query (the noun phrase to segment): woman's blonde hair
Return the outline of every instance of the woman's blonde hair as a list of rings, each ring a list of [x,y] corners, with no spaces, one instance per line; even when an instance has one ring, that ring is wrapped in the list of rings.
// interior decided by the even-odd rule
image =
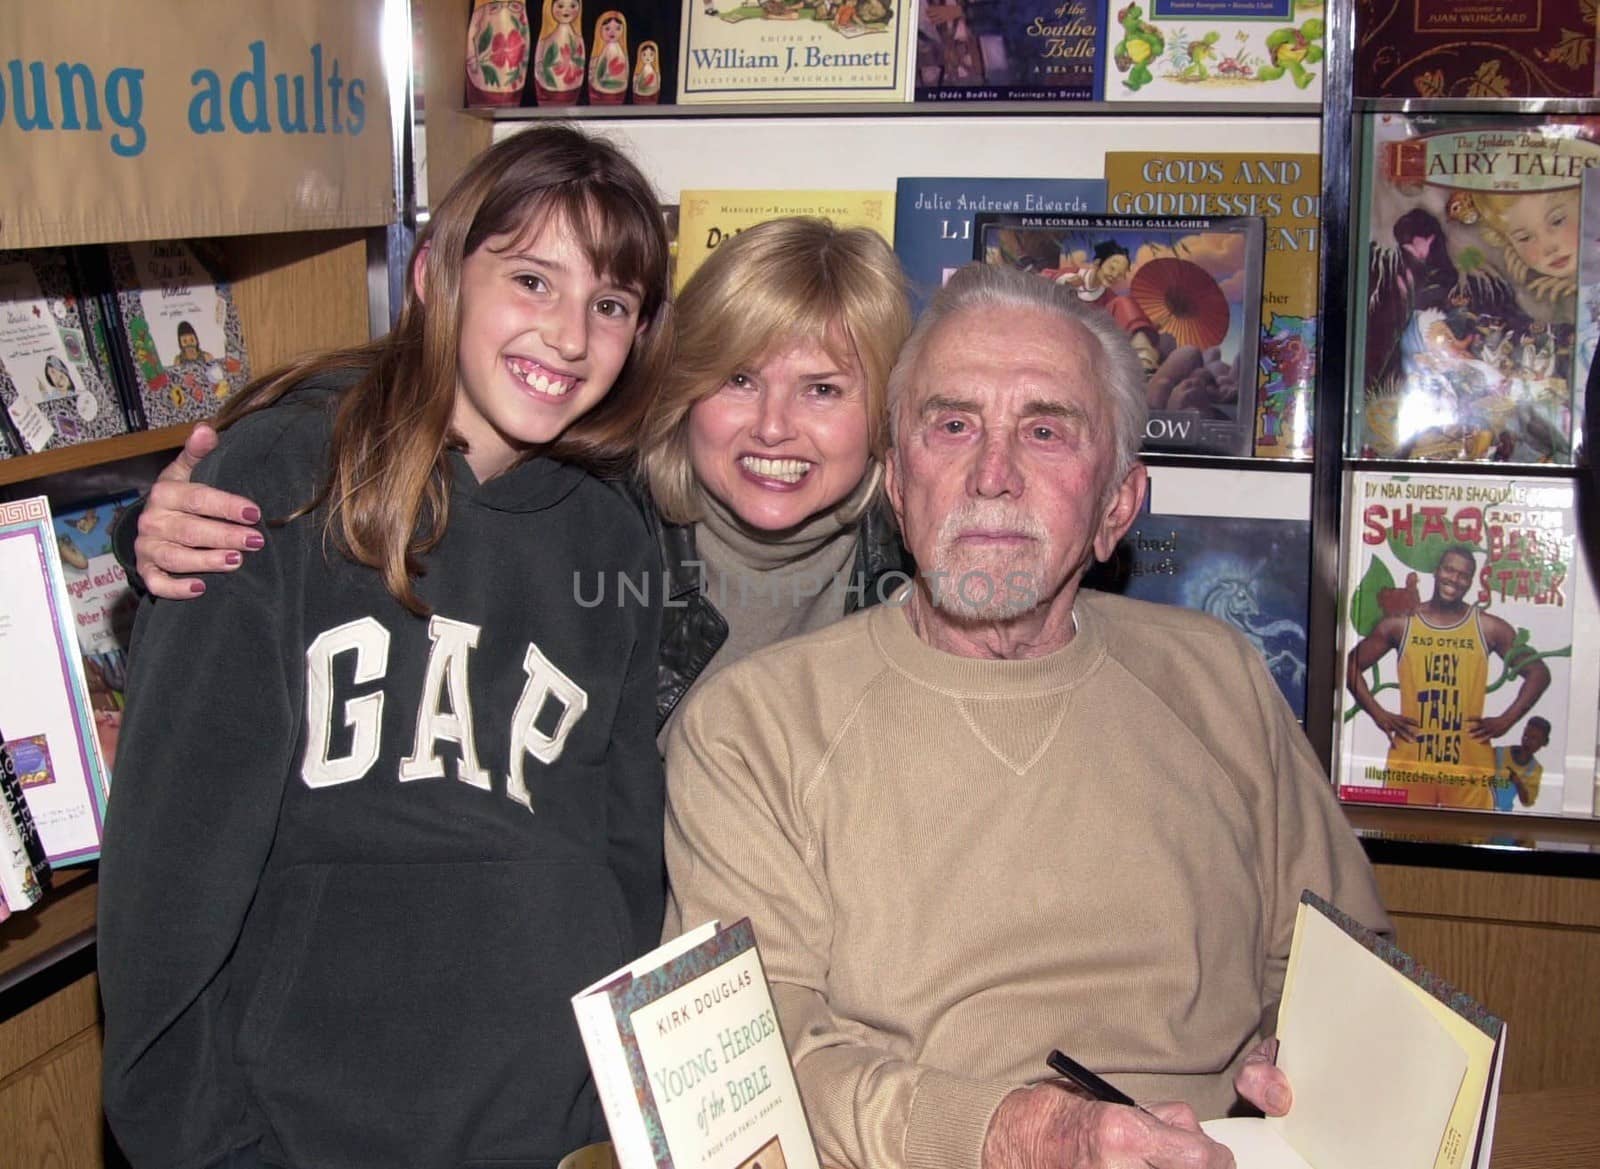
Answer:
[[[723,241],[688,281],[676,299],[677,341],[672,367],[647,416],[641,443],[641,464],[653,498],[664,519],[684,524],[700,518],[699,494],[691,460],[688,416],[693,405],[715,393],[732,374],[797,341],[820,342],[838,362],[858,361],[865,376],[871,476],[878,478],[888,439],[886,388],[889,372],[912,323],[905,276],[891,248],[879,235],[865,228],[841,228],[819,218],[789,217],[764,222]],[[876,500],[876,490],[860,495],[858,513]]]
[[[297,516],[329,503],[328,532],[343,555],[381,572],[388,592],[415,614],[428,612],[412,586],[423,555],[438,544],[449,518],[449,451],[464,445],[450,429],[457,393],[463,263],[490,240],[510,236],[512,248],[553,221],[575,238],[595,273],[640,293],[639,331],[622,370],[606,396],[551,443],[523,456],[545,455],[602,474],[616,474],[627,467],[653,391],[670,361],[672,330],[666,283],[668,248],[660,207],[646,178],[615,146],[566,126],[550,124],[507,138],[478,157],[434,209],[418,238],[406,273],[420,273],[424,296],[408,277],[398,321],[392,332],[364,346],[313,356],[266,375],[229,401],[216,420],[219,428],[270,405],[311,376],[355,370],[359,378],[340,396],[332,432],[327,476]]]

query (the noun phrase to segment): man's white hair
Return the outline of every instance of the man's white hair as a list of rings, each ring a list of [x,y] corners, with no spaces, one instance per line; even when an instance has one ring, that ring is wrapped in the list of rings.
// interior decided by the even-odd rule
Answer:
[[[892,443],[899,441],[908,388],[931,334],[950,318],[974,309],[1037,310],[1083,327],[1098,344],[1094,372],[1110,406],[1116,459],[1110,484],[1120,483],[1137,458],[1148,416],[1145,373],[1122,328],[1104,309],[1084,303],[1071,290],[1035,275],[1005,266],[974,263],[957,270],[935,296],[914,327],[889,374],[887,391]]]

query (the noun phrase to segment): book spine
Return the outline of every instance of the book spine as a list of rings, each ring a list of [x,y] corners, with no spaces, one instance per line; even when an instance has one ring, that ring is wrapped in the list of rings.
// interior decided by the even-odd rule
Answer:
[[[3,795],[3,805],[14,821],[39,884],[47,889],[51,876],[51,866],[25,795],[11,752],[0,742],[0,791]]]
[[[638,1091],[630,1074],[625,1050],[613,1017],[609,998],[602,992],[596,995],[574,999],[574,1010],[618,1161],[624,1169],[654,1169],[656,1162],[647,1134]]]

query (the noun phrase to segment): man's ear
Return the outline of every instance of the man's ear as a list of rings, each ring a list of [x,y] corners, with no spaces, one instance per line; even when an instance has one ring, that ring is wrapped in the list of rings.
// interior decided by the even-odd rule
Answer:
[[[1104,510],[1094,541],[1094,554],[1097,561],[1109,560],[1118,544],[1142,510],[1148,487],[1148,474],[1143,464],[1135,463],[1111,493]]]
[[[884,475],[885,495],[889,502],[900,530],[904,532],[903,505],[903,494],[897,450],[892,445],[886,453],[884,461]]]
[[[419,250],[413,262],[411,274],[414,290],[419,302],[425,303],[425,284],[424,275],[427,256],[431,248],[431,243],[423,245]]]

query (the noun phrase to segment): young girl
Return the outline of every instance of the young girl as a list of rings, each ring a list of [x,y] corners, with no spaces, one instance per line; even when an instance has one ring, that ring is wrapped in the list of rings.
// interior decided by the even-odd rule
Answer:
[[[562,127],[528,130],[483,154],[438,206],[419,239],[400,321],[391,335],[359,349],[301,362],[254,385],[228,406],[222,443],[200,472],[211,485],[246,494],[282,523],[230,584],[182,605],[147,605],[140,619],[101,870],[98,943],[105,1016],[105,1111],[134,1166],[545,1166],[604,1133],[568,999],[579,988],[657,942],[662,917],[662,783],[653,736],[659,613],[639,604],[582,610],[573,602],[573,574],[650,574],[658,559],[639,509],[595,474],[624,458],[668,353],[667,244],[651,187],[614,148]]]

